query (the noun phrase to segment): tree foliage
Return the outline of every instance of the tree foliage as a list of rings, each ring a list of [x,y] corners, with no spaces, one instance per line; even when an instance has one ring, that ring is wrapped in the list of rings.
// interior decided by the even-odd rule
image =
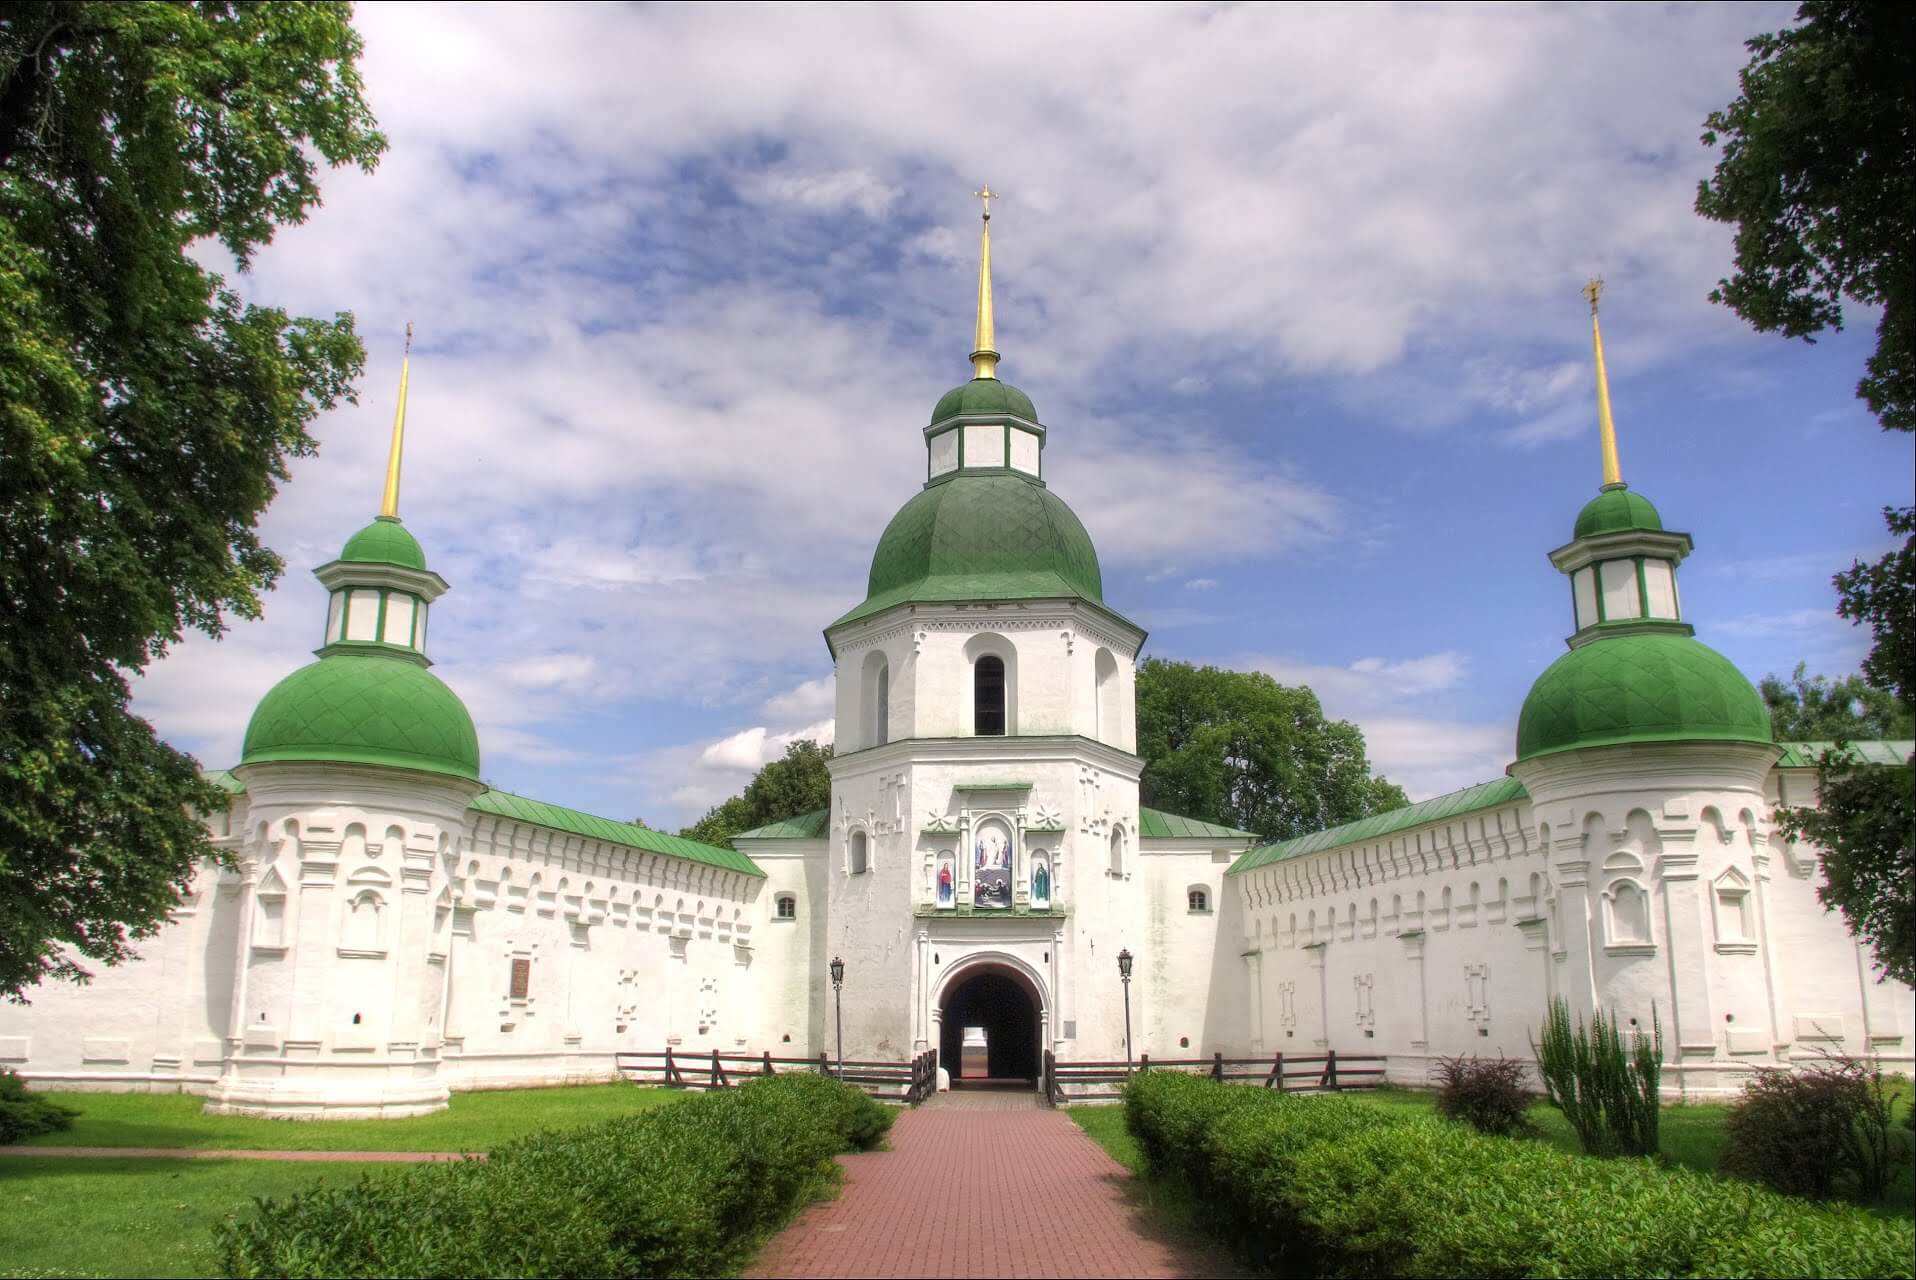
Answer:
[[[1139,665],[1136,678],[1137,748],[1145,763],[1140,785],[1141,803],[1191,817],[1251,831],[1269,840],[1284,839],[1404,806],[1409,801],[1400,787],[1370,773],[1362,731],[1346,721],[1327,721],[1312,690],[1284,686],[1262,673],[1232,671],[1149,658]]]
[[[109,3],[102,0],[43,0],[0,8],[0,992],[14,997],[45,977],[83,978],[82,958],[113,964],[164,921],[209,843],[190,811],[216,808],[224,798],[128,708],[126,680],[190,628],[217,635],[228,612],[251,618],[283,567],[254,531],[292,456],[310,452],[313,416],[351,395],[364,358],[349,315],[310,320],[247,302],[187,252],[197,241],[216,240],[240,264],[319,201],[320,165],[374,166],[385,145],[364,102],[355,65],[361,49],[346,4]]]
[[[828,764],[834,750],[809,739],[789,743],[783,756],[762,766],[743,792],[710,809],[699,821],[679,832],[681,836],[716,846],[729,847],[734,835],[831,806],[831,783]]]
[[[1849,741],[1910,738],[1916,731],[1916,714],[1891,691],[1871,685],[1861,675],[1853,674],[1834,680],[1826,676],[1806,677],[1806,665],[1799,662],[1787,683],[1772,674],[1761,681],[1758,689],[1769,710],[1776,741],[1783,742]]]

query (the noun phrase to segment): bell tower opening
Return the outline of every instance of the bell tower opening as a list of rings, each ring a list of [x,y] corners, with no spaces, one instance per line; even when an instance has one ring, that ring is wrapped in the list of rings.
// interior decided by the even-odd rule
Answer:
[[[1000,966],[984,966],[947,989],[941,1003],[940,1065],[949,1071],[952,1087],[1034,1087],[1040,1071],[1041,1037],[1038,1006],[1025,979]]]

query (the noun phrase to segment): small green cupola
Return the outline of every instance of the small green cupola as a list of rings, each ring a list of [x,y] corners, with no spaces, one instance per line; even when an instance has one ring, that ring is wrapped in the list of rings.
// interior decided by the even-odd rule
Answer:
[[[398,497],[409,364],[410,325],[381,514],[347,540],[339,556],[314,571],[329,593],[326,625],[317,660],[282,679],[257,705],[246,731],[241,763],[310,762],[380,765],[478,780],[480,758],[475,725],[459,697],[430,670],[425,650],[427,608],[449,588],[445,580],[428,568],[422,547],[398,519]]]
[[[1520,712],[1515,750],[1518,761],[1574,748],[1671,741],[1771,742],[1769,714],[1756,690],[1728,659],[1694,639],[1692,626],[1683,621],[1675,569],[1694,547],[1688,534],[1663,530],[1660,514],[1648,500],[1628,490],[1621,477],[1597,309],[1601,281],[1592,281],[1585,291],[1591,306],[1604,484],[1575,520],[1572,541],[1550,552],[1551,563],[1571,580],[1573,627],[1568,652],[1537,677]]]

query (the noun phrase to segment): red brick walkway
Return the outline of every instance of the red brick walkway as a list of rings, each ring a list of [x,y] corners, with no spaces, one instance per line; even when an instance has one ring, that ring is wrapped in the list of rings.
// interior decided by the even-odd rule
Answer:
[[[810,1207],[794,1225],[770,1243],[750,1274],[757,1276],[828,1277],[1029,1277],[1236,1276],[1228,1260],[1156,1236],[1125,1194],[1130,1175],[1064,1114],[1047,1110],[984,1110],[935,1106],[900,1114],[892,1131],[889,1151],[844,1157],[845,1181],[840,1198]]]

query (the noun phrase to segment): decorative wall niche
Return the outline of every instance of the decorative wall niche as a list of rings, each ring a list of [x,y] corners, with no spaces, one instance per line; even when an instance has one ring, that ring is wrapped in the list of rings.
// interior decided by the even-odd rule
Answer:
[[[378,891],[366,887],[358,891],[345,903],[341,924],[341,940],[337,953],[343,957],[376,958],[386,955],[385,930],[386,903]]]
[[[1754,906],[1749,879],[1736,868],[1732,867],[1725,870],[1713,883],[1712,903],[1715,931],[1715,948],[1719,953],[1754,954],[1758,946]]]
[[[1647,954],[1655,951],[1649,896],[1645,888],[1633,878],[1618,878],[1611,881],[1602,894],[1605,949],[1613,954]]]

